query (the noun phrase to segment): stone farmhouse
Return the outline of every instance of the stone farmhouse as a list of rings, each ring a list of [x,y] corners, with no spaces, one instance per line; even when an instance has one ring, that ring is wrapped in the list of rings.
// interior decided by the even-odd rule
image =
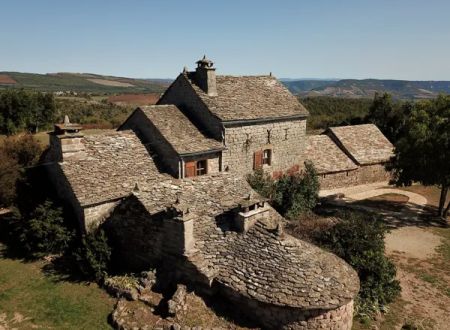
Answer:
[[[157,105],[137,108],[116,132],[84,136],[80,125],[71,123],[67,118],[51,132],[47,166],[50,179],[60,195],[73,210],[83,232],[102,225],[111,239],[115,258],[129,270],[141,270],[156,266],[166,279],[185,283],[205,294],[220,294],[265,328],[280,329],[350,329],[352,324],[353,300],[360,288],[356,272],[341,259],[306,242],[294,238],[283,232],[283,218],[247,184],[244,176],[260,168],[274,177],[302,172],[306,160],[312,161],[317,169],[323,187],[329,188],[388,180],[383,165],[392,154],[392,146],[374,125],[363,125],[331,128],[321,135],[306,136],[306,120],[309,113],[290,92],[273,76],[217,76],[212,62],[205,58],[199,60],[195,71],[184,70],[161,97]]]

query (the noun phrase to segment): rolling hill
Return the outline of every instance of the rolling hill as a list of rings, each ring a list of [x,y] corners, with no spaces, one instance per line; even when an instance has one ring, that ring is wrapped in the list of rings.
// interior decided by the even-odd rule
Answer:
[[[286,80],[282,82],[289,88],[291,92],[304,96],[327,96],[336,97],[359,98],[372,98],[376,92],[387,92],[393,95],[394,98],[401,99],[415,99],[432,98],[441,93],[450,94],[450,81],[421,81],[389,80],[367,79],[361,80],[351,79],[347,79],[335,81],[331,80],[300,80]]]
[[[20,88],[31,89],[50,92],[61,92],[72,91],[70,92],[103,93],[109,94],[118,93],[160,93],[164,91],[170,82],[169,80],[161,79],[139,79],[109,76],[84,73],[58,73],[40,74],[12,72],[0,72],[0,88]]]

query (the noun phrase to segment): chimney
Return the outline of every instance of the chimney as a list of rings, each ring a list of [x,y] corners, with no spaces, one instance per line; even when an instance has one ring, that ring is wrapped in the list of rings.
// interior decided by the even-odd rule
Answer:
[[[54,125],[54,131],[50,133],[50,161],[60,162],[72,158],[81,158],[85,156],[83,140],[84,135],[81,133],[82,129],[81,125],[70,122],[69,117],[66,115],[63,123]]]
[[[210,96],[217,96],[216,76],[215,69],[213,66],[213,62],[207,59],[205,55],[202,59],[196,62],[197,66],[195,76],[195,80],[197,85],[206,93]]]

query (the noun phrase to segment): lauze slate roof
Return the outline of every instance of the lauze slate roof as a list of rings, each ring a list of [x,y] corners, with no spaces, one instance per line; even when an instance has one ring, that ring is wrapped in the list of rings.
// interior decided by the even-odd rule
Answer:
[[[119,198],[125,196],[130,193],[137,182],[144,180],[154,181],[163,180],[165,176],[159,173],[152,159],[145,148],[140,141],[132,131],[121,131],[89,136],[85,136],[83,142],[85,146],[86,157],[83,159],[70,159],[60,164],[62,170],[78,200],[81,206],[85,206]]]
[[[176,208],[187,210],[194,220],[195,249],[200,253],[192,261],[200,271],[210,278],[244,296],[262,302],[280,306],[300,307],[305,309],[334,308],[342,305],[354,298],[359,288],[359,281],[356,272],[340,258],[313,245],[284,234],[277,234],[277,228],[282,220],[281,216],[270,208],[271,215],[268,220],[259,220],[246,234],[233,231],[233,215],[229,211],[235,208],[251,194],[253,200],[263,200],[260,196],[252,191],[245,179],[230,173],[219,173],[213,175],[189,179],[168,181],[156,186],[142,188],[137,197],[151,214],[157,213],[177,200]]]
[[[394,147],[376,126],[372,124],[364,124],[362,125],[357,125],[329,128],[328,134],[337,141],[348,154],[351,157],[359,164],[364,165],[379,163],[388,161],[393,154]]]
[[[174,105],[156,105],[154,106],[145,106],[139,108],[152,123],[175,150],[179,154],[185,154],[213,150],[220,150],[224,149],[223,144],[213,139],[205,137],[182,112]]]
[[[209,96],[199,87],[195,83],[195,73],[193,72],[185,75],[192,87],[211,112],[223,121],[248,120],[266,119],[297,116],[307,117],[308,112],[298,99],[287,90],[282,83],[272,76],[216,76],[217,92],[218,96]]]
[[[319,174],[329,173],[352,170],[359,168],[327,135],[313,135],[307,137],[305,153],[305,159],[312,161],[316,169]]]

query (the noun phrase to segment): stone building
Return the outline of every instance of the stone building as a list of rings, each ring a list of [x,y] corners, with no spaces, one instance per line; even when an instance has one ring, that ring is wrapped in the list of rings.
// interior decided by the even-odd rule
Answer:
[[[69,122],[68,118],[51,133],[51,144],[47,159],[47,166],[51,179],[59,194],[72,208],[83,232],[102,225],[114,246],[115,256],[127,269],[136,270],[157,266],[167,279],[188,284],[195,289],[208,294],[220,293],[265,328],[280,329],[351,329],[354,300],[359,288],[358,275],[343,260],[310,244],[283,233],[283,218],[247,184],[244,176],[260,168],[275,177],[301,172],[305,161],[311,159],[320,174],[323,187],[347,186],[388,179],[383,166],[392,153],[392,146],[374,125],[366,125],[332,128],[318,136],[306,136],[307,111],[289,91],[273,76],[237,77],[216,75],[212,62],[203,57],[194,72],[183,71],[162,96],[157,105],[137,108],[116,132],[85,136],[81,126]]]

